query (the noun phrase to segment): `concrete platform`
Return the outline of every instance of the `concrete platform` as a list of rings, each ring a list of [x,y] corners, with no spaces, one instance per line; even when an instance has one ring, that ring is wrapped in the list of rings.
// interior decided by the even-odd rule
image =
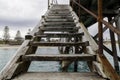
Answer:
[[[94,73],[88,72],[90,73],[55,73],[51,72],[47,73],[49,72],[46,72],[42,73],[26,73],[19,76],[14,79],[11,80],[106,80],[102,78],[101,77]]]

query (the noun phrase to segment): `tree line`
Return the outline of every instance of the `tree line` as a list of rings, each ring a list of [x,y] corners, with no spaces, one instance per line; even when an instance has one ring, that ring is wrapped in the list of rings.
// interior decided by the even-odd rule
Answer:
[[[12,40],[10,38],[9,27],[7,26],[4,27],[3,37],[2,41],[5,43],[8,43]],[[16,41],[20,42],[24,40],[25,39],[21,37],[21,33],[20,30],[18,30],[15,36],[14,41]]]

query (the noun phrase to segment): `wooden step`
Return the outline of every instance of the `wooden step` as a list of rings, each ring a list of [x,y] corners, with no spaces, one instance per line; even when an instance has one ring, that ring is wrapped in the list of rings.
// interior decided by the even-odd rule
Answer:
[[[71,16],[45,16],[46,18],[51,19],[73,19],[73,17]]]
[[[51,10],[51,12],[50,10],[48,14],[71,14],[71,11],[57,11]]]
[[[70,6],[52,6],[53,7],[49,9],[51,10],[52,9],[66,9],[70,10]]]
[[[62,22],[64,23],[60,22],[47,22],[42,24],[44,25],[42,26],[47,27],[75,27],[77,25],[73,22]]]
[[[71,7],[68,5],[63,5],[63,7],[60,3],[60,5],[54,5],[53,4],[52,9],[69,9]]]
[[[45,55],[41,54],[43,55],[37,54],[33,54],[29,55],[26,55],[22,56],[22,60],[25,61],[95,61],[96,59],[96,55],[88,54],[43,54]]]
[[[34,35],[39,38],[43,37],[47,37],[58,38],[67,38],[76,37],[80,37],[84,35],[84,33],[45,33],[42,35]]]
[[[56,27],[56,28],[60,27],[64,28],[71,27],[77,27],[74,25],[64,25],[60,24],[62,25],[42,25],[45,27]]]
[[[73,22],[44,22],[43,25],[50,25],[48,26],[53,25],[51,26],[56,25],[71,25],[75,26],[76,24]]]
[[[65,12],[61,11],[51,11],[47,14],[51,13],[49,14],[71,14],[71,12],[69,11],[63,11]]]
[[[63,8],[64,7],[65,8],[69,8],[69,5],[63,4],[58,4],[60,5],[56,4],[53,4],[53,8],[58,8],[56,7]]]
[[[72,14],[50,14],[49,12],[48,16],[72,16]]]
[[[28,46],[30,45],[33,46],[89,46],[89,42],[88,41],[84,42],[75,42],[77,43],[71,42],[36,42],[38,41],[35,42],[31,41]]]
[[[79,28],[75,27],[64,27],[66,28],[60,27],[41,27],[40,30],[45,31],[59,31],[64,32],[62,31],[66,32],[73,31],[78,31]]]
[[[70,11],[70,9],[66,8],[67,9],[63,8],[65,9],[49,9],[54,12],[55,11],[62,11],[60,12],[64,11],[62,12],[66,11]]]
[[[49,19],[45,18],[45,21],[48,22],[74,22],[74,20],[72,19],[51,19],[47,18]]]
[[[11,80],[107,80],[103,78],[96,73],[92,72],[81,73],[69,72],[68,73],[66,72],[61,73],[63,72],[59,73],[61,72],[40,72],[42,73],[38,72],[27,72],[29,73],[25,73],[18,76]]]

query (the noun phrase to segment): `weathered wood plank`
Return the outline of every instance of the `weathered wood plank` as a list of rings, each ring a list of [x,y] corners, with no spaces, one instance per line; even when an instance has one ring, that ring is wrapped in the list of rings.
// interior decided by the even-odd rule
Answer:
[[[46,37],[59,38],[59,37],[62,38],[66,38],[77,37],[81,37],[85,34],[83,33],[45,33],[42,35],[36,35],[36,37]]]
[[[42,24],[45,25],[50,25],[48,26],[53,25],[71,25],[75,26],[76,24],[73,22],[46,22]]]
[[[77,27],[73,25],[44,25],[44,27],[54,27],[59,28],[59,27],[63,28],[72,27]]]
[[[70,42],[65,42],[67,43],[63,42],[30,42],[29,45],[34,46],[89,46],[89,42],[87,41],[85,42],[76,42],[78,43]]]
[[[50,13],[52,14],[48,14],[48,16],[73,16],[70,14],[54,14]]]
[[[51,11],[48,13],[53,14],[71,14],[71,12],[69,11],[63,11],[65,12],[61,11]]]
[[[40,27],[40,30],[45,31],[63,31],[67,32],[72,31],[77,31],[79,29],[76,27],[63,27],[65,28],[61,27]]]
[[[71,11],[68,9],[51,9],[51,11]]]
[[[74,22],[73,19],[56,19],[52,18],[54,19],[45,18],[45,21],[48,22]]]
[[[71,16],[45,16],[45,18],[50,19],[73,19],[73,17]]]
[[[96,55],[88,54],[50,54],[42,55],[36,54],[33,54],[29,55],[24,55],[22,58],[23,61],[64,61],[62,60],[67,61],[95,61],[96,59]]]
[[[103,69],[105,73],[110,80],[120,80],[120,78],[116,71],[114,69],[105,56],[106,55],[100,54],[99,53],[99,57],[103,67]],[[108,68],[108,66],[109,66],[109,67]]]
[[[107,80],[105,79],[104,79],[95,73],[87,72],[89,73],[64,73],[50,72],[39,73],[38,71],[38,73],[30,72],[29,73],[21,74],[22,75],[15,77],[17,78],[11,79],[14,80]]]

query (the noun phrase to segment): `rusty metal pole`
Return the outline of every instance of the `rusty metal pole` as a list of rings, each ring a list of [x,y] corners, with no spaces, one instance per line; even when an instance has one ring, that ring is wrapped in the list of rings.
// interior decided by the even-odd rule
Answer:
[[[80,20],[80,7],[78,5],[78,16]],[[79,5],[80,4],[80,0],[78,0]]]
[[[50,6],[50,0],[48,0],[48,10]]]
[[[98,31],[99,41],[98,45],[99,43],[99,50],[98,50],[100,54],[103,54],[103,31],[102,22],[99,20],[103,19],[102,14],[102,0],[98,0]]]
[[[114,32],[112,32],[109,28],[110,32],[110,35],[112,48],[113,54],[114,66],[117,73],[119,74],[119,68],[118,57],[117,53],[116,44]],[[111,17],[108,17],[108,18],[109,23],[112,19]],[[111,25],[113,25],[112,22]]]

